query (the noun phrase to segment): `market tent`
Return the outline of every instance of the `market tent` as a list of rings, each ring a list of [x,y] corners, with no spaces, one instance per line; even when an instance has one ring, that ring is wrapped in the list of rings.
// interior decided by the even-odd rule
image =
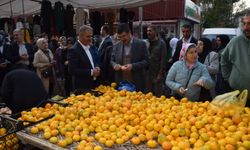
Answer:
[[[62,2],[65,5],[70,4],[74,6],[75,7],[79,7],[87,9],[109,8],[119,8],[124,7],[122,8],[135,7],[141,6],[155,2],[159,1],[161,0],[48,0],[53,4],[58,1]],[[43,0],[1,0],[0,3],[0,18],[4,17],[19,16],[25,14],[32,14],[40,12],[41,6],[41,1]]]

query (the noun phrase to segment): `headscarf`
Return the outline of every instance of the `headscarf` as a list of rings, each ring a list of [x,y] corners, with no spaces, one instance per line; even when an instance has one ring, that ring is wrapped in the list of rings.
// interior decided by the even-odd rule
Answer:
[[[172,49],[172,57],[174,55],[176,48],[178,40],[177,38],[172,38],[169,43],[169,44]]]
[[[192,47],[192,45],[195,46],[197,45],[193,43],[189,43],[185,45],[181,50],[179,60],[181,60],[185,59],[186,55],[186,54],[189,50],[191,45]]]
[[[220,47],[216,47],[215,51],[216,49],[216,52],[218,52],[226,47],[230,40],[230,38],[226,35],[217,35],[216,38],[220,38],[221,42],[221,43]]]
[[[190,47],[196,48],[196,44],[192,43],[188,43],[188,45],[187,43],[183,49],[184,49],[183,53],[184,52],[183,58],[182,59],[187,62],[186,63],[186,64],[189,69],[192,69],[194,67],[195,63],[189,63],[186,61],[187,52],[192,48]]]
[[[201,63],[204,63],[205,60],[207,55],[211,52],[212,45],[211,41],[207,38],[201,38],[198,40],[203,42],[203,51],[199,54],[197,55],[199,56],[198,59]]]

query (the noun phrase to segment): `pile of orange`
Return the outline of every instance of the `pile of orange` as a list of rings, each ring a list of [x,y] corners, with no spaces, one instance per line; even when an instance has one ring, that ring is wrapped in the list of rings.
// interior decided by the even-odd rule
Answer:
[[[18,139],[16,135],[17,134],[13,134],[6,136],[2,138],[0,138],[0,150],[15,150],[19,149]],[[2,127],[1,129],[0,127],[0,136],[3,136],[7,134],[7,130],[6,129]]]
[[[150,148],[160,147],[164,149],[218,149],[241,149],[243,150],[250,149],[250,109],[245,107],[242,113],[230,112],[225,112],[222,110],[214,110],[209,107],[209,102],[191,102],[184,98],[179,101],[173,97],[167,98],[164,96],[156,97],[151,93],[144,94],[140,92],[116,91],[114,83],[112,87],[106,86],[99,86],[96,90],[105,93],[101,96],[97,97],[89,93],[82,95],[72,95],[62,101],[73,104],[67,107],[62,107],[56,104],[49,104],[42,108],[34,108],[29,112],[23,112],[21,119],[34,120],[42,118],[55,113],[55,117],[47,121],[30,128],[30,133],[35,134],[42,133],[44,139],[48,140],[52,143],[57,144],[62,147],[66,147],[72,144],[78,143],[77,149],[93,149],[100,150],[103,146],[112,147],[116,144],[122,144],[126,142],[137,145],[141,144],[145,144]],[[94,141],[98,141],[100,146],[94,144]],[[59,134],[64,139],[58,139]]]

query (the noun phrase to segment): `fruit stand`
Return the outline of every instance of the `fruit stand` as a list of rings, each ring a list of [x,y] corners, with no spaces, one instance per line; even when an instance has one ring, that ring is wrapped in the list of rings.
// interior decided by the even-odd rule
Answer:
[[[55,115],[53,118],[36,125],[29,127],[24,130],[17,133],[18,138],[24,143],[30,144],[39,148],[48,150],[49,149],[57,150],[70,149],[75,150],[90,149],[99,150],[104,149],[109,150],[113,149],[124,150],[166,149],[198,149],[202,148],[207,149],[250,149],[250,108],[238,106],[235,108],[228,104],[228,109],[217,108],[216,103],[204,102],[192,102],[185,98],[177,100],[173,97],[167,98],[164,96],[156,97],[151,93],[144,94],[141,92],[116,91],[114,83],[110,86],[99,86],[95,91],[101,93],[97,96],[91,92],[77,95],[72,95],[59,102],[65,106],[55,103],[53,104],[49,103],[42,107],[35,107],[28,111],[23,111],[18,119],[24,121],[38,121],[51,115]],[[225,94],[223,99],[231,97]],[[215,99],[221,105],[221,100]],[[240,93],[234,92],[234,96]]]

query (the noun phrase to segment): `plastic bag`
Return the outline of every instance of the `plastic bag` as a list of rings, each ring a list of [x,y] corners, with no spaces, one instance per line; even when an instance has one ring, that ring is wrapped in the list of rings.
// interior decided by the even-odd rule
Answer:
[[[245,107],[248,95],[248,90],[244,90],[240,93],[239,89],[234,91],[230,92],[220,95],[219,95],[214,98],[210,104],[210,107],[217,110],[221,109],[225,111],[223,112],[231,111],[238,112],[240,113],[244,108]]]
[[[121,82],[120,81],[118,88],[119,92],[121,90],[126,90],[131,92],[136,91],[136,89],[135,85],[130,82],[126,80],[125,80]]]

